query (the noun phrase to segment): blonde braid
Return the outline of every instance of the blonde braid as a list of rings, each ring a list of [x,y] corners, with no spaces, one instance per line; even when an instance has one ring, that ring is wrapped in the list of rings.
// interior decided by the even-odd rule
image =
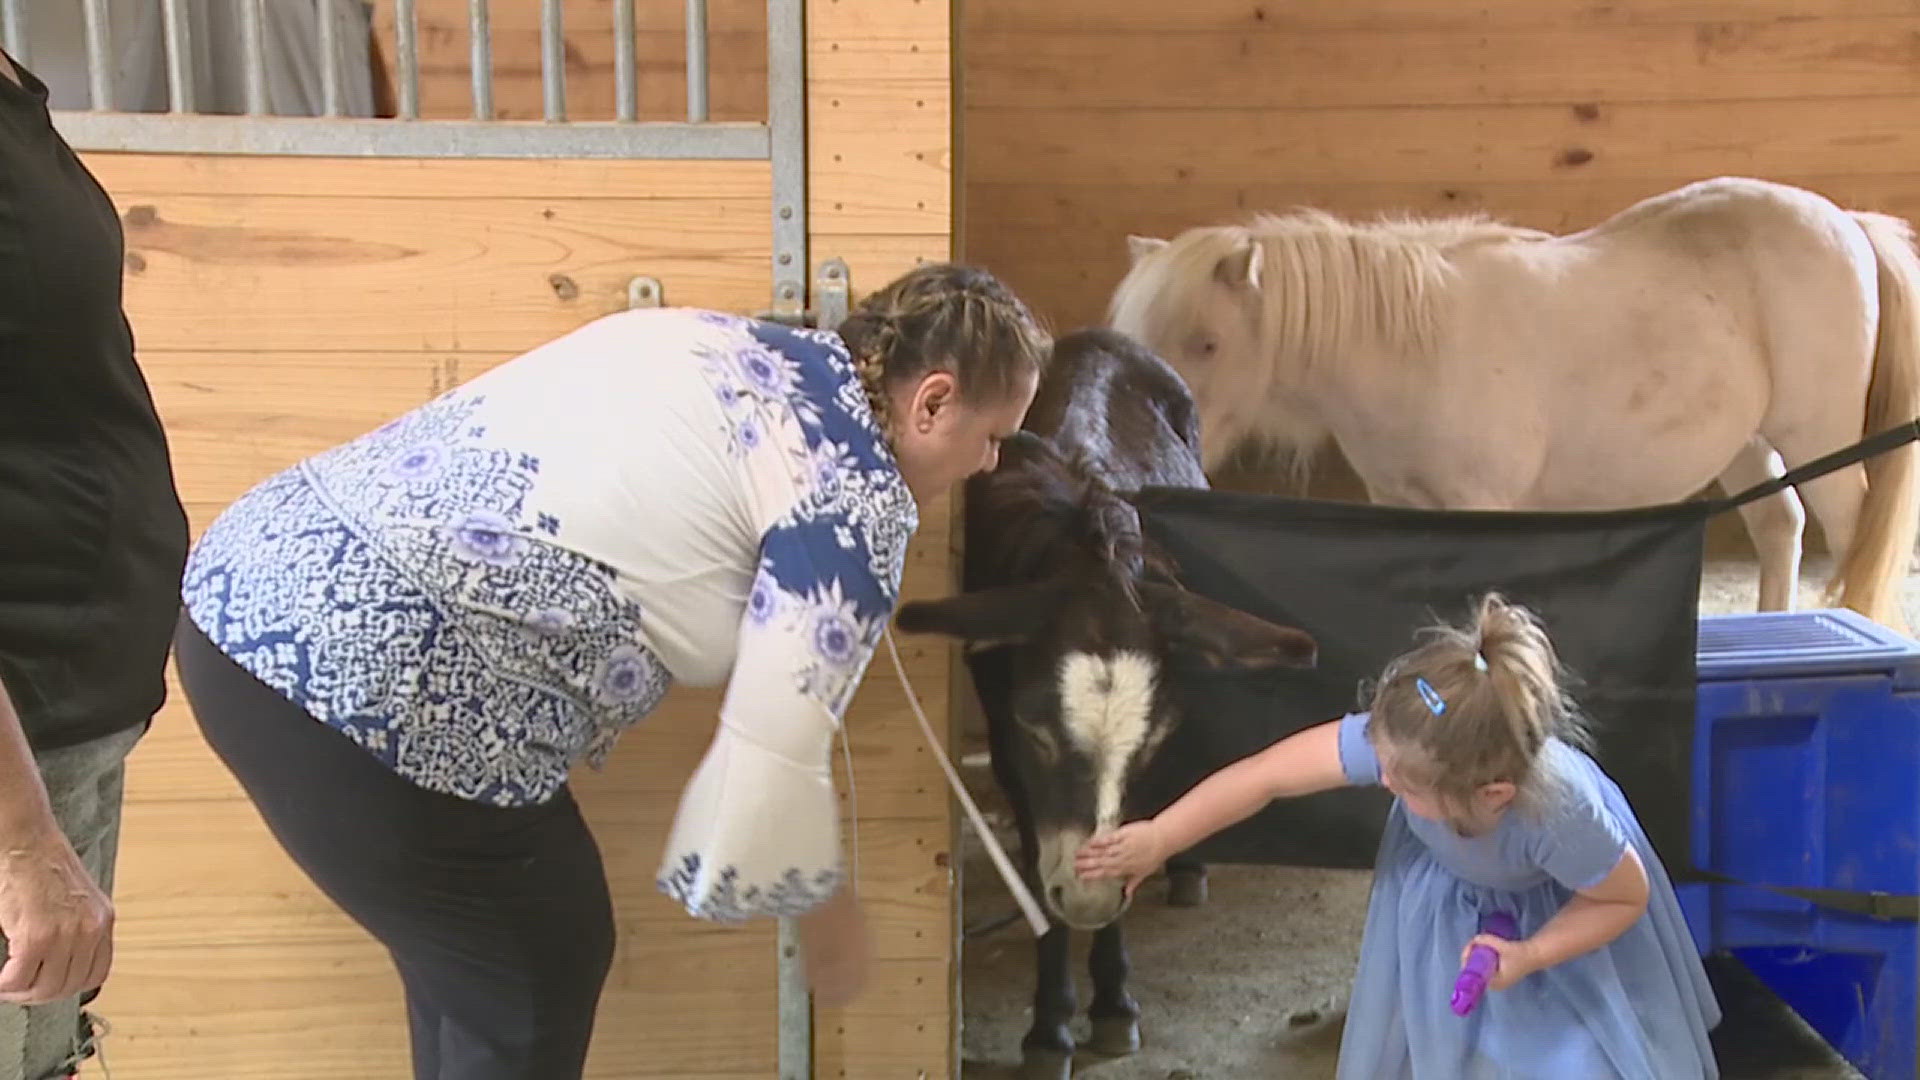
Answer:
[[[913,381],[938,366],[952,371],[963,395],[978,395],[976,401],[999,401],[1024,376],[1037,376],[1050,355],[1051,341],[1027,307],[986,270],[949,263],[920,265],[855,305],[839,329],[879,426],[891,436],[889,389]]]
[[[897,329],[889,319],[877,323],[871,338],[853,358],[857,373],[878,426],[882,432],[890,433],[891,408],[887,387],[887,368],[886,359],[897,337]]]

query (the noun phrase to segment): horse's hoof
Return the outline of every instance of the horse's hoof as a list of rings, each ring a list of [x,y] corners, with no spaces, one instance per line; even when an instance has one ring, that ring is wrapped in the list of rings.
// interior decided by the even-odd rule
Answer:
[[[1093,1018],[1087,1049],[1099,1055],[1113,1057],[1130,1055],[1138,1051],[1141,1045],[1138,1022],[1134,1017],[1122,1017]]]
[[[1024,1052],[1018,1080],[1070,1080],[1072,1069],[1072,1055],[1057,1050],[1043,1049],[1028,1049]]]
[[[1194,908],[1202,906],[1206,902],[1208,895],[1207,879],[1204,872],[1193,871],[1170,874],[1167,901],[1169,906],[1179,908]]]

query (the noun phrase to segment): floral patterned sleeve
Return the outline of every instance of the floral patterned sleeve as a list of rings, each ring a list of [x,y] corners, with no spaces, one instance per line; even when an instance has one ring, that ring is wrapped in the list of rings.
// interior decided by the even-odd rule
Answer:
[[[759,565],[738,632],[737,649],[716,737],[682,797],[662,872],[662,888],[696,917],[726,921],[803,912],[831,896],[842,880],[840,826],[831,762],[835,733],[895,605],[906,543],[918,521],[913,503],[888,455],[873,444],[830,429],[822,439],[806,439],[808,464],[796,477],[800,493],[762,537]]]

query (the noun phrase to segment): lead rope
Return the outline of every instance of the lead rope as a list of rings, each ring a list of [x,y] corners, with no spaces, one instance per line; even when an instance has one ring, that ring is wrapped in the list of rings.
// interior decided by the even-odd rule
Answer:
[[[851,873],[847,880],[848,893],[857,898],[859,875],[859,843],[858,839],[859,819],[857,804],[857,789],[854,778],[853,761],[844,720],[839,724],[837,733],[841,748],[846,771],[849,800],[849,818],[851,837]]]
[[[1013,895],[1035,936],[1042,936],[1049,930],[1049,923],[970,796],[940,743],[920,704],[908,678],[890,630],[883,630],[895,672],[930,750],[941,767],[953,792],[962,805],[1006,886]]]

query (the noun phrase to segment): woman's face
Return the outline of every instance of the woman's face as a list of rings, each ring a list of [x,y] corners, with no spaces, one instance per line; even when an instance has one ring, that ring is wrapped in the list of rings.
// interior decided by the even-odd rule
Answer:
[[[970,402],[961,397],[953,374],[936,370],[895,391],[892,402],[892,444],[902,475],[914,496],[923,505],[943,496],[955,485],[975,473],[992,470],[997,465],[1000,443],[1018,431],[1037,389],[1037,376],[1028,372],[1004,401]]]

